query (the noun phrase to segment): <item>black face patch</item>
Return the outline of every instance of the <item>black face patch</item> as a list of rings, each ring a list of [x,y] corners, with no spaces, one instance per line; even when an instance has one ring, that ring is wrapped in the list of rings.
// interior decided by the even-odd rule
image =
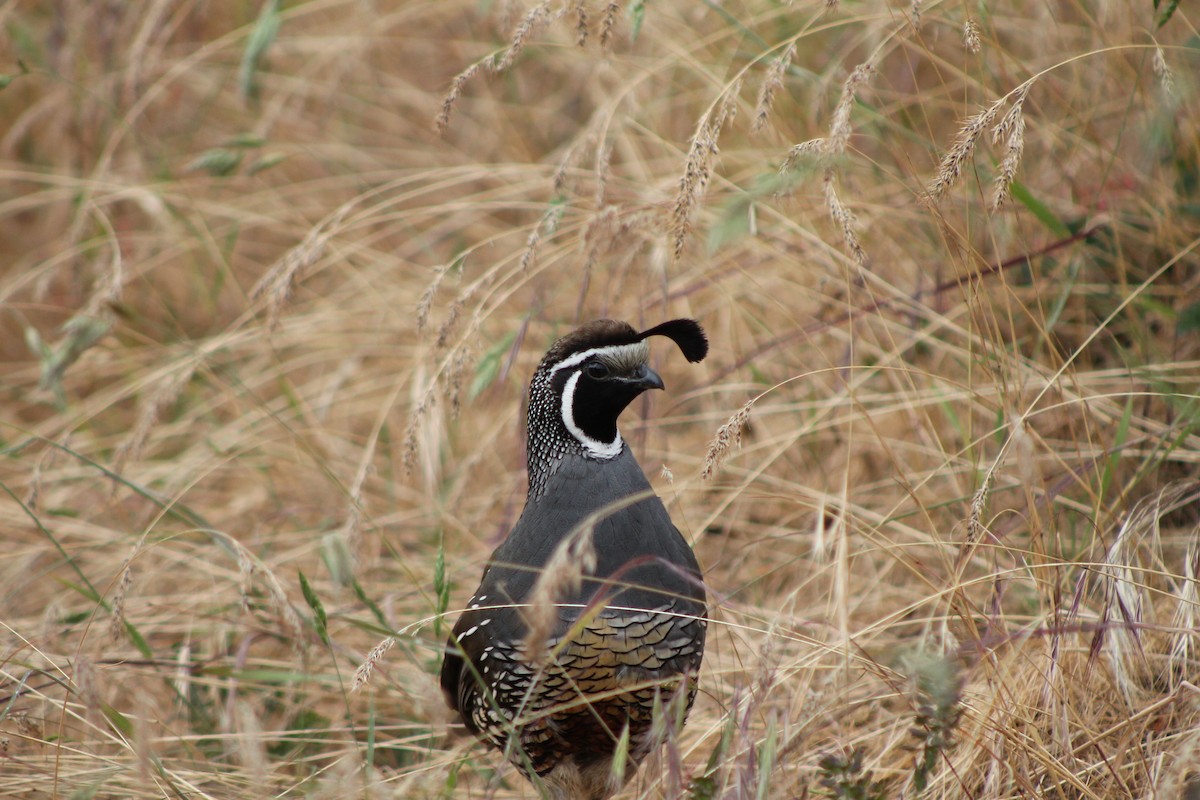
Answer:
[[[626,407],[645,390],[644,386],[612,371],[600,358],[593,357],[574,370],[562,370],[567,374],[563,380],[560,395],[563,399],[564,424],[569,428],[568,417],[581,432],[591,441],[604,446],[617,440],[617,420]]]

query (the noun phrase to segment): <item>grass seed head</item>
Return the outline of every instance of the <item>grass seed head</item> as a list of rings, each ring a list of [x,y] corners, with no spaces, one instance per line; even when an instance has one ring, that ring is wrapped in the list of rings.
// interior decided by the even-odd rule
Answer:
[[[416,332],[421,333],[426,328],[433,301],[448,269],[444,266],[437,270],[433,279],[423,293],[418,303],[415,316],[416,324]]]
[[[485,59],[469,66],[457,74],[452,80],[449,88],[443,99],[440,110],[434,121],[434,127],[437,133],[444,133],[449,125],[450,119],[467,83],[478,74],[481,69],[492,69],[492,63],[490,59]]]
[[[394,636],[388,636],[372,648],[362,663],[355,672],[351,688],[351,692],[356,692],[369,682],[375,667],[396,643],[398,639]]]
[[[527,12],[512,34],[508,47],[493,67],[493,71],[498,74],[506,71],[511,68],[534,33],[551,21],[552,16],[550,10],[551,0],[542,0]]]
[[[679,188],[672,212],[671,231],[673,246],[672,254],[675,261],[679,261],[691,230],[693,213],[707,185],[711,172],[712,161],[717,153],[717,139],[706,115],[694,136],[686,158],[684,171],[679,182]]]
[[[778,89],[782,87],[784,77],[796,53],[796,42],[789,43],[782,53],[771,62],[764,75],[760,88],[751,128],[752,132],[758,132],[765,127],[774,103],[774,98]]]
[[[1008,198],[1023,151],[1025,122],[1019,114],[1011,126],[1007,144],[998,170],[993,183],[993,193],[989,209],[993,214],[1001,207]]]
[[[604,209],[606,202],[605,196],[609,178],[611,174],[611,163],[612,147],[606,142],[602,142],[596,149],[595,177],[596,183],[593,196],[593,201],[595,209]]]
[[[838,156],[844,153],[852,132],[850,120],[857,93],[867,84],[874,73],[874,65],[870,62],[865,62],[860,64],[853,70],[844,83],[839,99],[832,116],[826,148],[827,155]]]
[[[620,8],[620,4],[615,0],[610,0],[606,5],[602,19],[601,25],[600,40],[601,47],[607,50],[611,45]]]
[[[963,123],[953,144],[941,161],[935,179],[927,186],[927,196],[934,202],[939,201],[957,181],[965,164],[971,156],[979,140],[998,114],[999,110],[1006,102],[1006,98],[1001,98],[969,118]]]
[[[702,478],[708,480],[720,468],[730,448],[735,447],[740,448],[742,443],[742,432],[750,417],[754,399],[750,399],[730,417],[728,421],[719,428],[708,448],[702,473]]]
[[[693,135],[686,159],[684,172],[679,182],[679,189],[672,211],[670,226],[673,260],[679,262],[691,230],[693,214],[704,194],[711,175],[713,163],[719,152],[718,141],[723,127],[735,118],[737,111],[737,100],[742,84],[738,81],[726,88],[718,104],[702,116]]]
[[[121,576],[111,602],[111,614],[109,628],[109,637],[114,641],[120,640],[125,635],[125,604],[129,588],[132,584],[133,576],[131,565],[132,556],[122,564]]]
[[[559,543],[533,586],[527,606],[523,611],[527,628],[527,632],[522,644],[523,658],[537,664],[543,664],[550,655],[549,642],[559,618],[557,605],[565,594],[579,590],[584,574],[595,570],[596,556],[594,541],[595,514],[581,523]]]
[[[588,0],[573,0],[572,6],[572,10],[575,16],[575,26],[576,42],[577,46],[582,47],[586,46],[590,31],[589,20],[586,4]]]
[[[969,17],[964,24],[963,31],[963,44],[968,53],[977,54],[981,51],[982,46],[978,22],[974,18]]]
[[[1017,124],[1023,121],[1023,105],[1033,84],[1033,79],[1019,86],[1011,95],[1011,103],[1008,110],[996,125],[992,129],[990,137],[993,144],[998,144],[1011,139],[1012,132]]]
[[[1159,80],[1161,88],[1164,94],[1169,97],[1173,97],[1176,91],[1174,74],[1166,60],[1164,52],[1161,46],[1155,46],[1152,61],[1152,66],[1154,73]]]
[[[827,167],[823,181],[823,189],[828,213],[842,235],[844,245],[859,267],[863,269],[867,268],[869,264],[869,259],[862,245],[857,233],[857,218],[850,210],[845,207],[837,193],[833,169]]]

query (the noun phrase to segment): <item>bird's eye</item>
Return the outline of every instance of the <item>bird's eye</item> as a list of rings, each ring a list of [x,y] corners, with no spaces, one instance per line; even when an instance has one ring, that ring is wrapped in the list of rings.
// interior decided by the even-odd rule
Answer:
[[[609,367],[602,362],[594,361],[588,364],[586,368],[587,375],[594,379],[601,379],[606,378],[609,374]]]

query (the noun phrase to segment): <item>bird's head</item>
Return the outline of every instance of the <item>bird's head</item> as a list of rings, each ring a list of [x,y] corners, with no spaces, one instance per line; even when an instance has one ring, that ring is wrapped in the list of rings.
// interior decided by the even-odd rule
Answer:
[[[587,458],[608,459],[620,454],[623,444],[616,425],[619,415],[635,398],[648,389],[664,389],[662,378],[649,366],[649,337],[659,335],[672,339],[690,362],[698,362],[707,355],[708,343],[701,326],[693,319],[672,320],[641,332],[624,322],[602,319],[589,322],[555,342],[537,368],[530,389],[529,429],[531,465],[536,447],[554,444],[556,440],[576,443]]]

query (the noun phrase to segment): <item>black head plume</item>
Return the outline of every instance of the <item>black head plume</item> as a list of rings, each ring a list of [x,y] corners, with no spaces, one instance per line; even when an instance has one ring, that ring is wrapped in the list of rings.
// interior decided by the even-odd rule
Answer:
[[[665,336],[673,340],[688,361],[694,363],[701,361],[706,357],[708,350],[708,341],[703,329],[697,321],[689,318],[682,318],[664,322],[640,333],[637,337],[639,341],[655,335]]]

